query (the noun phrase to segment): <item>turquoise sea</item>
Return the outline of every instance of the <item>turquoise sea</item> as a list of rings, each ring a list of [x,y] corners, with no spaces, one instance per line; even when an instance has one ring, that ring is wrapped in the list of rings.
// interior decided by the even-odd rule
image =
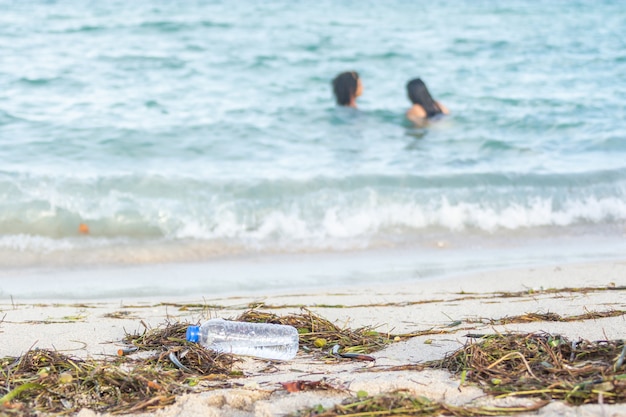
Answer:
[[[619,1],[351,1],[164,1],[0,0],[0,296],[7,298],[207,294],[422,279],[478,269],[623,258],[626,247],[626,3]],[[451,115],[420,128],[404,120],[407,80],[420,76],[433,95],[451,110]],[[335,107],[330,82],[338,72],[358,70],[365,88],[357,110]]]

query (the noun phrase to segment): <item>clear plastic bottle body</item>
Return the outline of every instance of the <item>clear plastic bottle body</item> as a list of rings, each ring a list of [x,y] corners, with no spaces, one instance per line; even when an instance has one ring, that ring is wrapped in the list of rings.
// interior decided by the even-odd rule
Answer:
[[[187,333],[187,340],[197,342],[208,348],[218,352],[235,354],[275,360],[289,360],[294,358],[297,352],[299,339],[297,329],[291,326],[266,323],[255,323],[228,321],[221,319],[212,319],[199,326],[191,326]]]

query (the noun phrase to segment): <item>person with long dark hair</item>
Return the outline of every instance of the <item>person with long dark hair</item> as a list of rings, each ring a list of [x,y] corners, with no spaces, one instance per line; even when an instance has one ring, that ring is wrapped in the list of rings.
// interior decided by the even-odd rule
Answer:
[[[359,74],[355,71],[342,72],[334,78],[332,83],[333,87],[333,91],[338,105],[356,108],[356,98],[362,94],[363,88]]]
[[[424,82],[420,78],[416,78],[407,83],[407,89],[408,97],[413,104],[411,108],[406,113],[406,117],[410,120],[416,123],[422,123],[429,118],[443,114],[448,114],[449,110],[443,105],[433,99]]]

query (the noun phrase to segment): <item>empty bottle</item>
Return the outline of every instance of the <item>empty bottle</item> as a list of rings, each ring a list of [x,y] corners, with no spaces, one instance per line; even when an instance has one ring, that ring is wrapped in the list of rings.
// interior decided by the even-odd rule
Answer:
[[[255,323],[228,321],[219,318],[206,321],[200,326],[189,326],[186,333],[186,341],[197,342],[210,349],[222,353],[229,353],[237,355],[243,355],[275,360],[289,360],[294,358],[297,352],[299,339],[297,329],[291,326],[266,323]]]

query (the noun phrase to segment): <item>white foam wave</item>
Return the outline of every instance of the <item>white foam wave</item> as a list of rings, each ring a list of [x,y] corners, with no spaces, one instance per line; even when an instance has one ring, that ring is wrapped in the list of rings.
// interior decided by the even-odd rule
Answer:
[[[500,203],[496,201],[480,202],[452,202],[446,196],[423,203],[412,201],[383,201],[379,199],[372,199],[365,204],[361,201],[353,204],[314,209],[307,207],[294,205],[287,209],[273,209],[263,213],[252,213],[240,211],[233,207],[217,210],[210,222],[204,223],[196,218],[189,221],[183,221],[184,225],[176,234],[176,238],[215,239],[233,239],[258,244],[297,243],[319,245],[331,244],[346,239],[372,238],[378,235],[397,235],[417,233],[435,228],[456,232],[475,230],[492,233],[505,233],[509,231],[555,226],[564,227],[588,224],[618,223],[626,221],[626,201],[616,197],[571,199],[560,201],[550,197],[544,198],[534,197],[524,204],[519,202]]]
[[[48,253],[57,250],[70,250],[75,248],[75,245],[68,240],[62,240],[54,239],[42,236],[29,235],[25,234],[19,234],[17,235],[8,235],[0,236],[0,248],[14,250],[22,252],[29,251],[44,253]]]
[[[117,245],[126,245],[130,243],[130,239],[124,238],[88,237],[90,236],[67,238],[52,238],[44,236],[25,234],[11,234],[7,235],[0,235],[0,249],[19,252],[32,252],[46,254],[50,254],[59,251],[70,251],[100,248],[104,248]]]
[[[467,198],[454,200],[447,196],[393,195],[368,190],[351,196],[306,196],[282,203],[235,204],[231,201],[215,202],[205,206],[202,202],[188,207],[162,200],[162,204],[114,204],[105,200],[100,207],[94,207],[88,212],[92,219],[88,220],[92,233],[88,236],[78,236],[77,226],[88,214],[79,207],[51,210],[44,206],[37,217],[32,217],[28,223],[13,221],[8,217],[3,220],[7,225],[4,234],[0,234],[0,248],[41,253],[104,247],[135,242],[176,242],[193,240],[212,244],[226,242],[233,246],[257,250],[281,250],[292,247],[296,250],[368,246],[370,242],[392,237],[401,241],[409,241],[419,235],[444,232],[467,233],[481,232],[505,234],[511,231],[555,226],[564,228],[586,225],[620,224],[626,222],[626,200],[616,196],[549,197],[505,195],[501,198]],[[12,225],[20,223],[29,227],[23,233]]]
[[[547,226],[570,226],[582,223],[594,223],[617,222],[626,220],[626,201],[613,197],[602,198],[589,197],[582,199],[569,199],[558,205],[552,198],[534,198],[526,205],[513,203],[501,209],[477,203],[465,203],[452,204],[443,198],[439,210],[429,212],[430,223],[435,226],[442,226],[454,231],[461,231],[471,227],[490,232]]]

